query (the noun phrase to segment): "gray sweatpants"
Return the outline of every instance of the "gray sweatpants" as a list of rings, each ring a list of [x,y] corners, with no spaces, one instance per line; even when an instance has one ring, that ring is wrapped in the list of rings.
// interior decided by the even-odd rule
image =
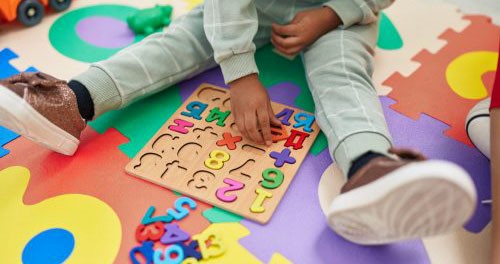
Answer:
[[[357,25],[344,29],[336,29],[324,35],[302,53],[309,85],[316,107],[316,117],[320,127],[328,139],[330,153],[346,175],[353,160],[369,150],[385,154],[391,145],[391,141],[379,100],[371,80],[373,68],[373,54],[377,39],[378,27],[377,22],[367,25]],[[203,26],[203,8],[200,6],[174,21],[165,33],[157,33],[130,47],[124,49],[110,59],[94,64],[85,72],[73,79],[85,85],[89,90],[95,105],[96,117],[110,110],[122,108],[141,97],[153,94],[171,86],[184,79],[216,66],[211,46],[206,37]],[[260,47],[270,42],[271,22],[286,23],[290,21],[273,21],[271,15],[258,10],[259,28],[254,40],[255,46]]]

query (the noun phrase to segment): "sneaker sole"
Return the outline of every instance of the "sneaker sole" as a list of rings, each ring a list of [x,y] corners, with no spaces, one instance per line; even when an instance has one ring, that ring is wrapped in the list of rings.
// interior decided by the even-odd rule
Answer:
[[[74,154],[79,144],[79,140],[54,124],[42,115],[15,93],[4,87],[0,87],[0,125],[1,125],[19,134],[52,150],[62,154],[70,156]]]
[[[332,202],[328,216],[328,221],[331,228],[344,238],[354,243],[368,245],[386,244],[397,241],[436,235],[453,231],[465,224],[474,212],[477,199],[475,187],[467,172],[455,164],[444,161],[425,161],[407,165],[396,170],[372,183],[355,189],[339,196]]]

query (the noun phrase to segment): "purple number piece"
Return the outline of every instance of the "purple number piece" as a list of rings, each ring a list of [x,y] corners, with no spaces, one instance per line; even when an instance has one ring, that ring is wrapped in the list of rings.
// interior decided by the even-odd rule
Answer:
[[[296,159],[290,156],[291,152],[289,149],[286,148],[281,151],[282,152],[277,152],[273,151],[270,153],[270,157],[275,159],[276,160],[274,164],[277,167],[282,167],[285,163],[294,164],[296,161]]]
[[[165,227],[165,233],[161,239],[161,243],[166,244],[171,244],[188,240],[190,237],[190,235],[181,229],[180,228],[177,224],[166,224]]]
[[[276,118],[280,119],[281,123],[284,125],[289,126],[290,124],[290,122],[289,121],[292,116],[294,112],[294,110],[288,108],[284,108],[283,110],[275,115],[276,117]]]

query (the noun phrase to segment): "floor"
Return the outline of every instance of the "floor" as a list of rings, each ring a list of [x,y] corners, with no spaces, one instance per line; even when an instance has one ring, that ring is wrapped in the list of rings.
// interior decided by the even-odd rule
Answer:
[[[327,227],[324,215],[325,208],[338,193],[344,177],[330,158],[324,136],[319,136],[270,222],[263,226],[200,202],[188,217],[179,222],[180,227],[191,235],[216,230],[223,233],[230,248],[223,256],[201,261],[217,263],[384,263],[488,263],[490,231],[490,206],[480,202],[490,198],[490,183],[489,161],[473,146],[464,133],[465,116],[474,103],[487,95],[491,89],[497,60],[500,30],[500,2],[493,0],[470,1],[464,0],[400,0],[385,11],[380,23],[381,33],[376,54],[374,80],[395,145],[421,149],[429,158],[450,160],[464,167],[474,180],[480,201],[472,219],[460,230],[448,235],[374,247],[357,246],[344,240]],[[0,196],[0,211],[7,216],[0,218],[0,232],[8,237],[0,243],[0,254],[6,263],[28,262],[37,257],[55,256],[72,263],[85,263],[99,255],[101,263],[130,263],[129,252],[140,245],[135,238],[136,229],[151,205],[155,207],[157,216],[173,205],[178,196],[170,191],[130,176],[124,172],[124,167],[186,98],[203,82],[225,87],[220,71],[217,67],[121,110],[109,113],[90,123],[83,136],[81,147],[74,157],[66,157],[51,152],[25,139],[0,128]],[[107,58],[121,49],[142,39],[129,31],[124,20],[138,8],[144,8],[159,4],[173,4],[175,17],[180,16],[202,1],[192,0],[107,0],[78,0],[64,14],[50,14],[36,27],[24,28],[16,24],[0,25],[0,79],[22,70],[39,70],[67,79],[85,70],[89,63]],[[306,82],[300,57],[290,60],[275,53],[270,45],[257,51],[256,58],[263,83],[274,101],[312,111],[314,107]],[[154,249],[164,248],[156,242]]]

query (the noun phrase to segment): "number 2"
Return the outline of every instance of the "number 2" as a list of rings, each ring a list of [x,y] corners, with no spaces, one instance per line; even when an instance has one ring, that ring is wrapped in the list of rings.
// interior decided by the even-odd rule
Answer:
[[[242,183],[238,181],[228,178],[226,178],[222,181],[230,186],[226,186],[218,188],[216,192],[216,197],[220,200],[224,202],[234,202],[237,198],[237,196],[233,194],[228,196],[226,194],[227,192],[239,190],[243,189],[245,185]]]

